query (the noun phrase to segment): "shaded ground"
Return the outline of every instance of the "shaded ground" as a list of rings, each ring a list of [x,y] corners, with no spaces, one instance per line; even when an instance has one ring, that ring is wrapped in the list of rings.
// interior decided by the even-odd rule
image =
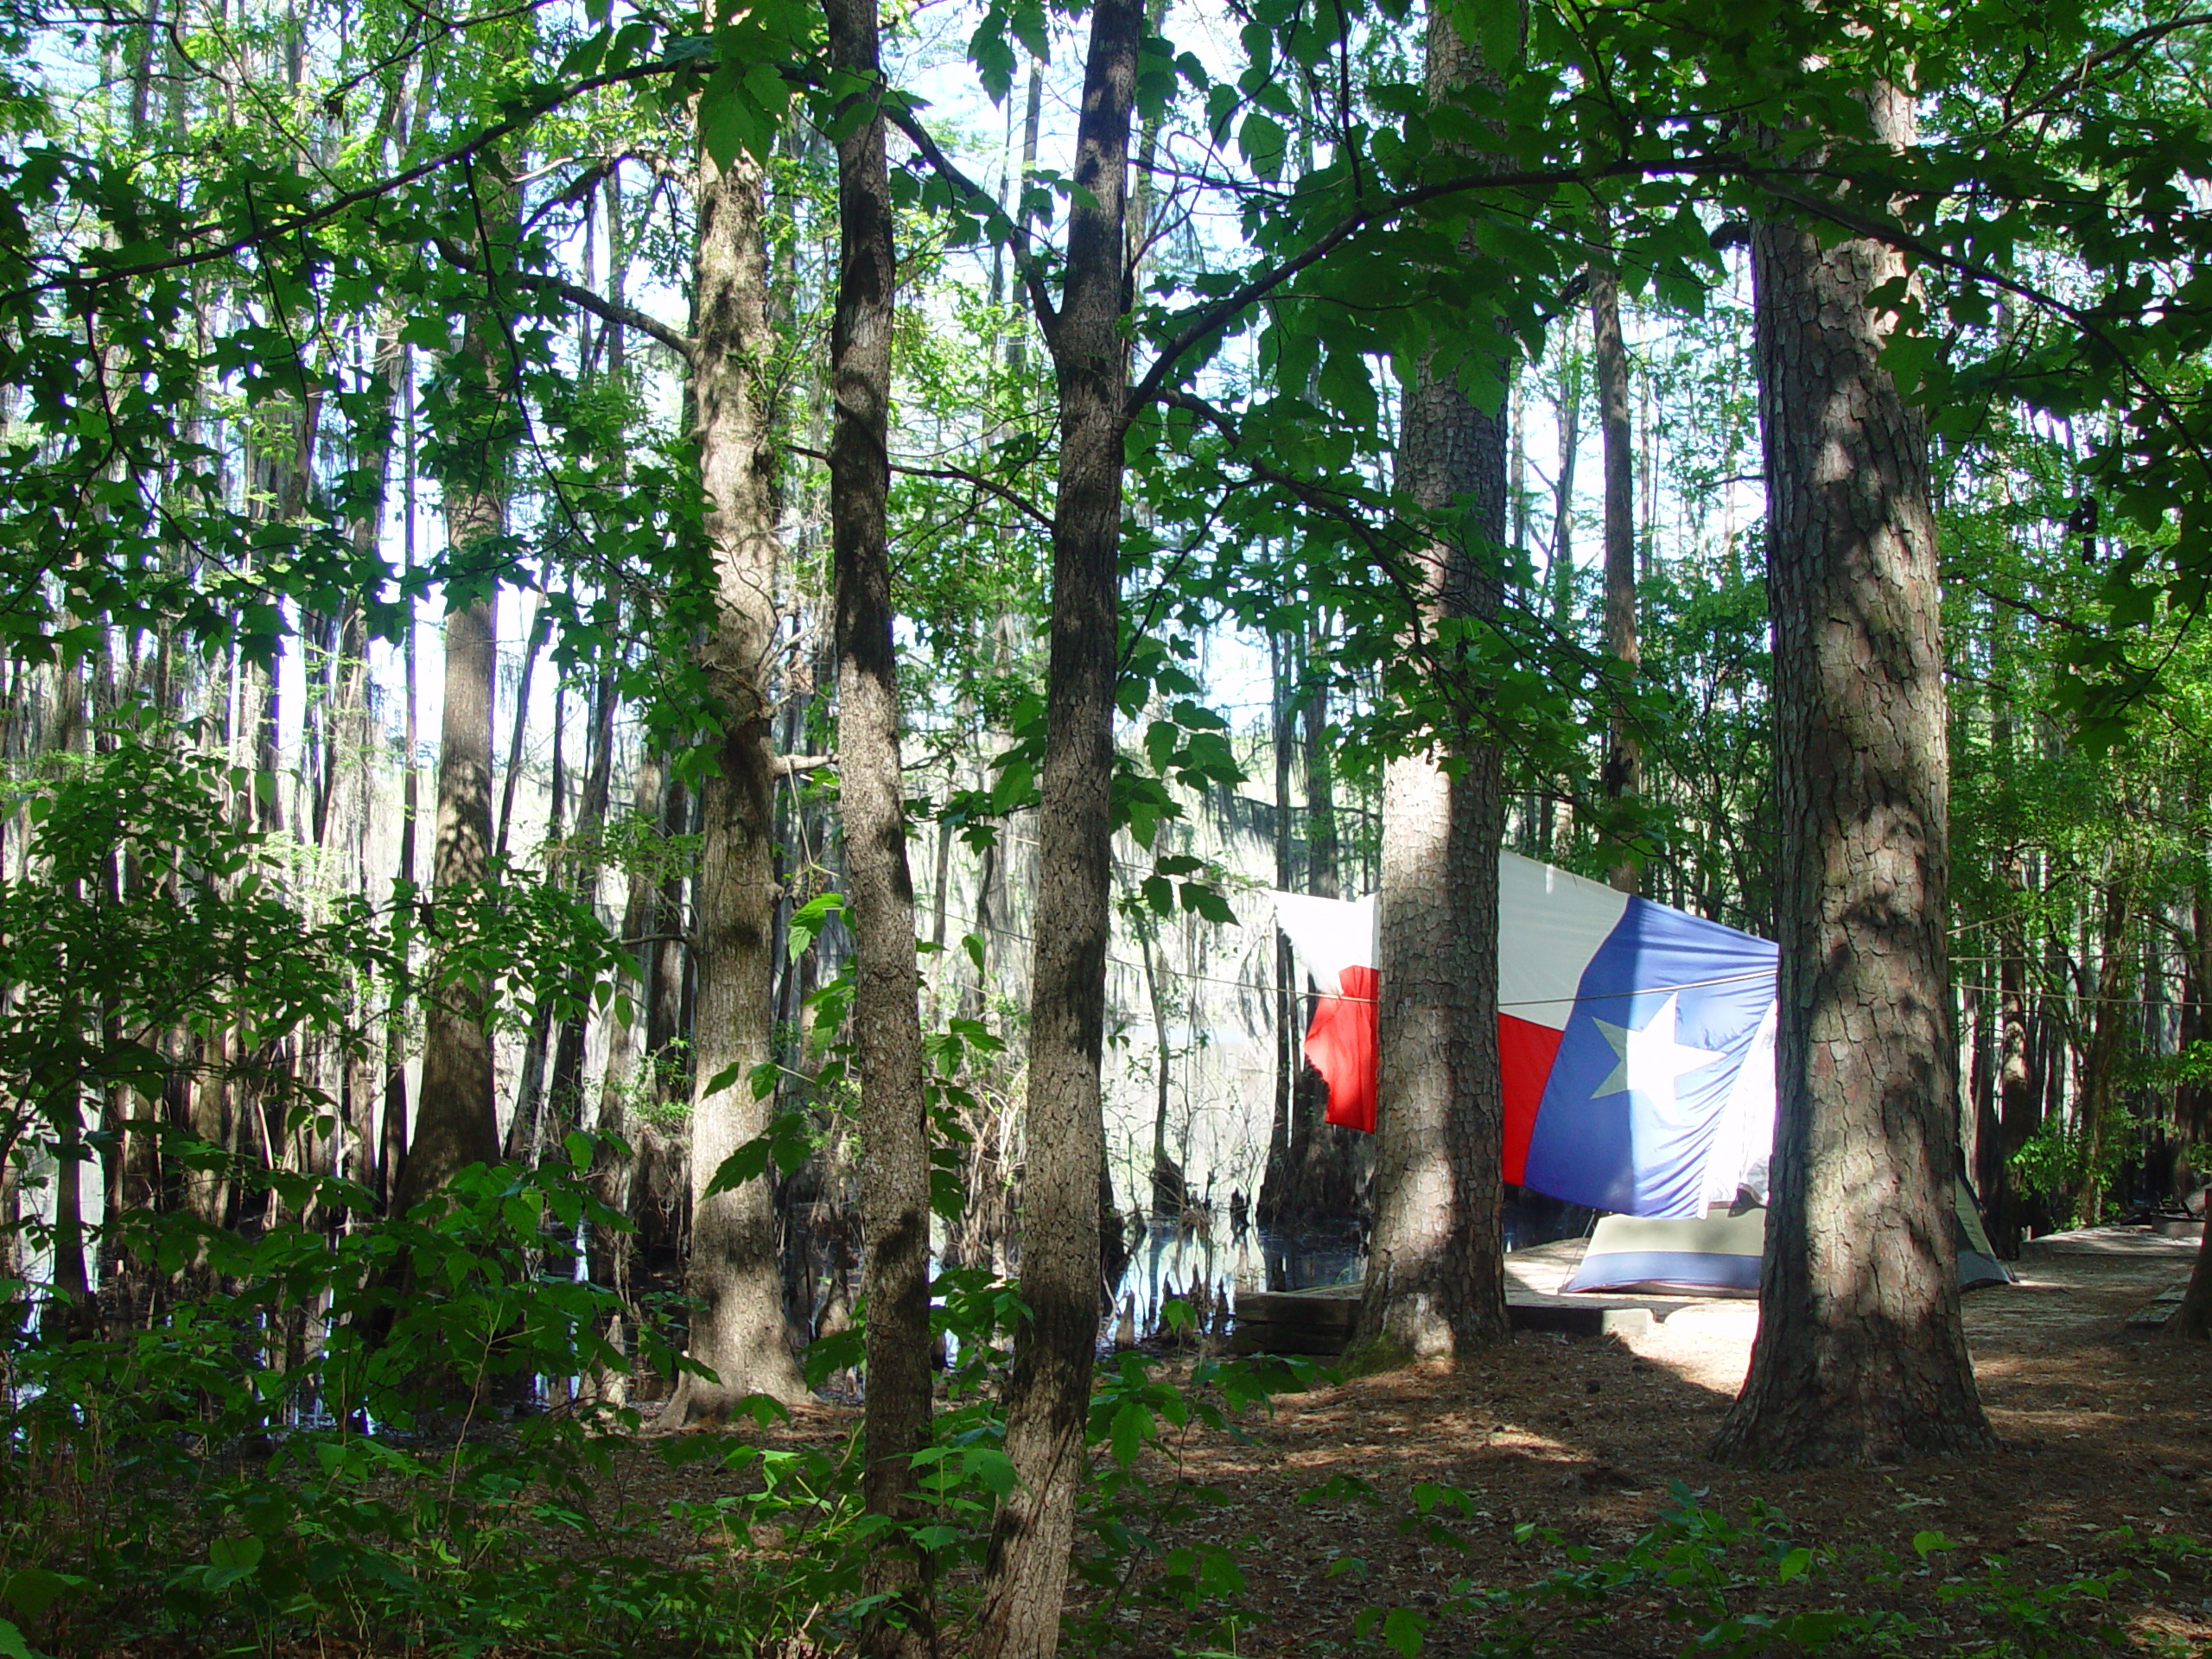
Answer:
[[[1078,1603],[1112,1628],[1111,1650],[1160,1656],[1210,1643],[1242,1655],[1385,1650],[1353,1639],[1361,1610],[1405,1607],[1432,1621],[1426,1653],[1452,1654],[1514,1630],[1531,1654],[1675,1655],[1726,1615],[1887,1611],[1902,1622],[1885,1637],[1847,1630],[1830,1652],[2212,1656],[2212,1403],[2204,1394],[2212,1350],[2126,1328],[2126,1319],[2188,1273],[2193,1245],[2092,1242],[2031,1252],[2018,1287],[1971,1294],[1967,1320],[1983,1396],[2003,1449],[1976,1462],[1778,1476],[1742,1474],[1706,1463],[1701,1452],[1744,1376],[1757,1313],[1749,1301],[1656,1300],[1652,1329],[1626,1338],[1525,1334],[1481,1363],[1352,1380],[1287,1396],[1244,1420],[1245,1439],[1196,1428],[1139,1465],[1157,1494],[1195,1484],[1219,1496],[1155,1532],[1162,1545],[1226,1546],[1245,1577],[1241,1597],[1198,1599],[1198,1613],[1137,1594],[1079,1590]],[[1454,1602],[1454,1580],[1504,1590],[1621,1562],[1669,1505],[1670,1481],[1697,1493],[1697,1507],[1751,1530],[1693,1537],[1677,1561],[1713,1560],[1677,1586],[1626,1573],[1599,1597],[1546,1596],[1510,1613]],[[1462,1489],[1473,1511],[1431,1537],[1403,1530],[1420,1482]],[[624,1461],[635,1499],[709,1492],[731,1477]],[[851,1432],[856,1412],[816,1404],[769,1440],[824,1444]],[[1815,1550],[1809,1569],[1779,1588],[1776,1563],[1796,1544]],[[1730,1652],[1799,1652],[1809,1643],[1764,1647],[1753,1631]],[[1762,1503],[1788,1522],[1756,1522]],[[1948,1546],[1915,1554],[1931,1532]],[[1241,1604],[1233,1633],[1219,1620]]]
[[[1567,1554],[1541,1537],[1617,1551],[1645,1531],[1677,1479],[1740,1522],[1756,1499],[1788,1516],[1792,1541],[1836,1553],[1823,1577],[1776,1595],[1731,1593],[1731,1611],[1848,1601],[1948,1620],[1959,1636],[1978,1622],[1971,1604],[1938,1605],[1942,1584],[1980,1579],[1993,1556],[2024,1590],[2128,1568],[2108,1606],[2052,1616],[2083,1632],[2105,1614],[2124,1630],[2098,1646],[2195,1654],[2212,1650],[2212,1590],[2199,1566],[2174,1569],[2164,1583],[2143,1546],[2111,1540],[2116,1529],[2212,1541],[2212,1446],[2203,1389],[2212,1351],[2125,1329],[2126,1318],[2187,1271],[2187,1249],[2133,1255],[2036,1254],[2021,1264],[2023,1284],[1969,1297],[1968,1329],[1984,1398],[2004,1448],[1972,1464],[1768,1477],[1724,1471],[1702,1460],[1702,1449],[1744,1377],[1757,1310],[1743,1301],[1675,1304],[1644,1336],[1585,1339],[1524,1334],[1493,1358],[1471,1366],[1363,1379],[1282,1402],[1248,1447],[1204,1436],[1191,1443],[1189,1471],[1230,1495],[1205,1531],[1243,1537],[1255,1621],[1242,1652],[1304,1651],[1343,1640],[1359,1607],[1395,1604],[1441,1610],[1455,1574],[1492,1586],[1528,1583],[1563,1565]],[[1630,1592],[1608,1598],[1600,1635],[1573,1628],[1578,1610],[1550,1605],[1529,1615],[1551,1651],[1675,1653],[1692,1632],[1662,1616],[1661,1598]],[[1447,1482],[1470,1491],[1483,1513],[1459,1531],[1465,1551],[1407,1540],[1395,1529],[1419,1481]],[[1387,1501],[1298,1502],[1299,1494],[1344,1472],[1371,1482]],[[1911,1539],[1933,1529],[1953,1543],[1924,1574]],[[1521,1522],[1535,1523],[1540,1536],[1516,1542]],[[1361,1568],[1330,1570],[1349,1555]]]
[[[1495,1610],[1454,1604],[1452,1580],[1510,1588],[1621,1558],[1668,1505],[1670,1480],[1699,1493],[1698,1506],[1745,1524],[1763,1503],[1788,1520],[1747,1538],[1694,1538],[1688,1558],[1717,1560],[1684,1587],[1631,1577],[1596,1600],[1548,1596],[1510,1616],[1529,1652],[1672,1655],[1726,1614],[1887,1610],[1912,1623],[1872,1643],[1903,1652],[2212,1654],[2212,1573],[2188,1549],[2212,1542],[2212,1351],[2126,1329],[2126,1318],[2188,1272],[2191,1247],[2166,1242],[2096,1248],[2031,1252],[2018,1286],[1970,1295],[1967,1319],[1983,1395],[2003,1449],[1981,1461],[1805,1475],[1750,1476],[1707,1464],[1701,1451],[1745,1374],[1757,1313],[1747,1301],[1656,1300],[1649,1333],[1592,1339],[1527,1334],[1482,1363],[1358,1379],[1279,1399],[1271,1414],[1248,1419],[1248,1442],[1199,1429],[1145,1465],[1160,1491],[1180,1478],[1217,1489],[1222,1501],[1161,1530],[1165,1541],[1230,1547],[1245,1578],[1236,1653],[1325,1653],[1350,1648],[1360,1610],[1405,1606],[1433,1621],[1427,1652],[1450,1653],[1507,1630]],[[1166,1655],[1198,1637],[1227,1639],[1172,1605],[1144,1608],[1132,1593],[1107,1610],[1127,1651]],[[1462,1488],[1475,1511],[1431,1538],[1403,1532],[1420,1482]],[[1798,1543],[1815,1548],[1812,1569],[1777,1588],[1776,1560]],[[1315,1496],[1338,1476],[1356,1477],[1372,1495]],[[808,1421],[816,1435],[843,1427],[844,1414],[825,1410]],[[1934,1532],[1948,1543],[1920,1557],[1912,1541]],[[1865,1632],[1846,1632],[1838,1650],[1866,1650]]]

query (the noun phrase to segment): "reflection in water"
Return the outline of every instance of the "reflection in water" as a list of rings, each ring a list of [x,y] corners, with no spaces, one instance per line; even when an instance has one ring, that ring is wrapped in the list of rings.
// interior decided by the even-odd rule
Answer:
[[[1106,1329],[1118,1343],[1147,1339],[1160,1332],[1160,1310],[1167,1300],[1179,1297],[1203,1313],[1232,1301],[1235,1290],[1296,1291],[1358,1283],[1365,1271],[1364,1230],[1357,1223],[1323,1224],[1296,1230],[1254,1228],[1232,1229],[1224,1241],[1220,1225],[1190,1224],[1206,1214],[1194,1210],[1178,1218],[1154,1218],[1145,1224],[1114,1294]],[[1591,1210],[1510,1188],[1502,1217],[1506,1249],[1522,1249],[1586,1234],[1594,1218]]]

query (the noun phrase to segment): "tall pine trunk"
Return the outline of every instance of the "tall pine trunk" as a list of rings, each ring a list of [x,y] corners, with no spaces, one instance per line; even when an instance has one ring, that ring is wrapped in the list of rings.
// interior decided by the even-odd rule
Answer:
[[[1508,1329],[1501,1246],[1503,1102],[1497,1027],[1498,863],[1504,818],[1501,755],[1495,745],[1440,734],[1446,753],[1418,753],[1390,761],[1384,776],[1381,881],[1376,1208],[1358,1335],[1376,1362],[1459,1355],[1506,1338]],[[1407,398],[1397,461],[1399,489],[1425,512],[1440,514],[1471,498],[1471,524],[1488,546],[1431,542],[1423,553],[1430,620],[1493,614],[1503,597],[1495,550],[1506,534],[1506,434],[1500,412],[1480,410],[1459,388],[1454,372],[1425,354]],[[1432,20],[1427,42],[1428,98],[1438,104],[1486,71],[1449,17]]]
[[[2207,1020],[2207,1003],[2212,1001],[2212,877],[2200,868],[2192,896],[2192,930],[2188,964],[2188,987],[2183,1030],[2183,1043],[2212,1039],[2212,1020]],[[2212,1220],[2209,1220],[2181,1306],[2168,1319],[2164,1330],[2167,1335],[2199,1340],[2212,1338]],[[2212,1094],[2202,1084],[2190,1084],[2177,1094],[2177,1119],[2184,1145],[2201,1147],[2212,1123]]]
[[[880,109],[849,108],[838,152],[841,253],[831,350],[835,411],[830,452],[837,672],[839,792],[845,844],[848,915],[855,938],[853,1025],[861,1073],[861,1224],[867,1304],[863,1497],[866,1511],[906,1527],[921,1518],[911,1459],[927,1440],[931,1396],[928,1283],[930,1179],[918,1007],[914,902],[905,824],[887,516],[889,407],[896,267],[883,119]],[[880,1534],[867,1563],[866,1592],[887,1599],[864,1624],[861,1646],[875,1659],[924,1655],[934,1648],[920,1592],[924,1570],[902,1529]],[[876,0],[825,0],[832,65],[870,85],[880,85]]]
[[[1275,1059],[1268,1147],[1257,1203],[1257,1216],[1263,1225],[1275,1225],[1293,1207],[1293,1104],[1305,1065],[1297,1018],[1298,1001],[1294,958],[1287,936],[1277,929],[1274,937],[1274,1014]],[[1271,632],[1269,638],[1275,814],[1274,842],[1275,885],[1279,890],[1290,891],[1294,881],[1290,787],[1294,747],[1294,702],[1286,635]]]
[[[2120,1058],[2142,1014],[2133,981],[2139,959],[2127,943],[2133,922],[2133,874],[2122,865],[2113,868],[2103,889],[2100,908],[2099,959],[2090,1021],[2091,1033],[2082,1069],[2079,1122],[2084,1165],[2074,1198],[2075,1225],[2094,1226],[2102,1219],[2106,1185],[2099,1170],[2113,1109]]]
[[[385,1025],[385,1071],[377,1190],[380,1210],[388,1214],[394,1205],[406,1154],[409,1112],[405,1055],[406,1010],[414,982],[410,963],[404,951],[394,973]],[[411,895],[416,880],[416,848],[418,810],[418,623],[411,587],[404,598],[402,747],[403,770],[398,844],[394,881],[395,890]],[[404,576],[411,581],[416,563],[416,460],[414,368],[411,351],[403,347],[400,366],[404,431],[403,524]]]
[[[1628,362],[1620,321],[1618,275],[1609,250],[1592,263],[1590,298],[1603,471],[1604,617],[1606,650],[1630,677],[1640,662]],[[1610,715],[1602,785],[1609,803],[1640,796],[1643,786],[1641,742],[1618,700]],[[1617,891],[1635,893],[1640,879],[1640,862],[1617,827],[1609,827],[1608,838],[1616,847],[1607,877]],[[1601,213],[1601,227],[1610,228],[1610,217]]]
[[[448,604],[443,653],[444,672],[432,878],[441,929],[454,925],[454,910],[490,880],[492,849],[493,722],[497,663],[493,600],[488,593]],[[404,1210],[442,1188],[465,1165],[494,1160],[499,1155],[489,1009],[480,982],[434,966],[426,994],[422,1078],[408,1152],[395,1188],[397,1206]],[[497,406],[505,395],[494,326],[480,311],[471,314],[463,339],[463,370],[484,386],[483,431],[455,449],[460,458],[444,479],[448,542],[463,560],[490,556],[506,524],[506,461],[496,437]]]
[[[1774,1182],[1760,1294],[1761,1322],[1745,1385],[1713,1447],[1721,1460],[1779,1467],[1874,1462],[1984,1451],[1993,1445],[1963,1336],[1951,1213],[1956,1154],[1956,1057],[1949,1011],[1947,729],[1936,547],[1924,432],[1878,360],[1887,328],[1867,296],[1906,271],[1901,257],[1872,239],[1831,241],[1796,223],[1765,222],[1753,231],[1754,324],[1767,487],[1780,862],[1776,885],[1780,969]],[[1899,88],[1871,93],[1877,130],[1899,146],[1911,142],[1910,99]]]
[[[772,1187],[766,1173],[719,1193],[709,1190],[722,1161],[766,1128],[773,1096],[756,1097],[751,1073],[772,1058],[770,998],[775,918],[770,673],[775,646],[774,588],[779,558],[768,371],[775,343],[767,309],[762,167],[742,153],[724,168],[702,146],[698,158],[695,276],[697,323],[692,366],[696,433],[717,591],[715,620],[702,662],[721,724],[710,771],[701,785],[701,851],[694,894],[696,963],[690,1146],[692,1236],[688,1285],[697,1307],[690,1327],[689,1357],[714,1376],[685,1375],[663,1416],[670,1427],[722,1417],[753,1393],[792,1401],[804,1395],[782,1295]]]
[[[1143,19],[1141,0],[1100,0],[1092,11],[1061,307],[1041,319],[1056,372],[1060,425],[1045,759],[1041,779],[1020,1288],[1031,1316],[1018,1332],[1007,1399],[1007,1449],[1020,1482],[997,1514],[989,1547],[976,1651],[979,1659],[1049,1659],[1056,1652],[1078,1489],[1086,1461],[1085,1424],[1100,1303],[1099,1196],[1104,1151],[1100,1084],[1109,902],[1113,731],[1118,652],[1118,564],[1128,392],[1123,257],[1132,105]]]

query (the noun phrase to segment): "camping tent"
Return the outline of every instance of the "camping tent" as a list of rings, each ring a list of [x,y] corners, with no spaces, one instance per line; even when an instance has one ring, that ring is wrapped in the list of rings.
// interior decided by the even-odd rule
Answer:
[[[1580,1266],[1561,1287],[1567,1291],[1614,1291],[1640,1287],[1677,1287],[1724,1294],[1756,1294],[1758,1284],[1766,1211],[1761,1205],[1715,1207],[1704,1217],[1658,1219],[1611,1214],[1598,1220]],[[1954,1233],[1961,1289],[2013,1282],[2013,1275],[1994,1255],[1964,1177],[1954,1183]]]
[[[1503,1179],[1611,1215],[1600,1222],[1573,1288],[1655,1281],[1756,1289],[1775,1109],[1776,948],[1769,942],[1510,853],[1500,855],[1499,1039],[1504,1100]],[[1277,893],[1277,919],[1319,993],[1305,1051],[1329,1086],[1329,1121],[1370,1132],[1375,1128],[1379,983],[1376,898],[1340,901]],[[1961,1180],[1957,1203],[1962,1282],[2009,1282],[1990,1249]]]

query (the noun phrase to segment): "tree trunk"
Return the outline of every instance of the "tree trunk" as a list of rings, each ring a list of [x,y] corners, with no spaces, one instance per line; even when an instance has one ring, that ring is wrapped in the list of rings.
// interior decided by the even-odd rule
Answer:
[[[1179,1218],[1189,1202],[1185,1173],[1168,1151],[1168,1125],[1172,1092],[1172,1052],[1168,1033],[1167,1007],[1156,929],[1150,917],[1138,917],[1133,923],[1140,943],[1147,1000],[1154,1032],[1154,1098],[1149,1181],[1151,1214],[1157,1218]]]
[[[2200,870],[2193,896],[2193,928],[2188,962],[2188,999],[2182,1033],[2184,1043],[2212,1038],[2205,1006],[2212,998],[2212,881]],[[2212,1217],[2209,1219],[2182,1305],[2166,1321],[2164,1334],[2199,1340],[2212,1338]],[[2212,1116],[2212,1091],[2201,1084],[2189,1084],[2177,1092],[2177,1123],[2185,1147],[2202,1143]]]
[[[742,154],[725,170],[702,148],[699,155],[696,270],[697,324],[692,378],[700,461],[717,584],[716,620],[703,652],[705,673],[722,723],[713,769],[701,785],[702,846],[695,892],[696,969],[690,1128],[691,1251],[688,1285],[697,1306],[690,1330],[689,1356],[715,1376],[684,1375],[661,1419],[669,1427],[726,1417],[734,1405],[753,1393],[793,1401],[804,1395],[782,1298],[772,1181],[766,1173],[711,1197],[707,1191],[723,1160],[766,1129],[773,1096],[756,1098],[750,1074],[772,1058],[770,995],[776,903],[768,673],[775,645],[774,588],[779,550],[772,480],[772,423],[761,372],[775,345],[766,308],[762,168]]]
[[[637,1065],[644,1017],[645,958],[652,945],[636,946],[616,987],[618,998],[626,994],[631,1004],[628,1019],[616,1018],[612,1027],[594,1129],[602,1143],[594,1155],[591,1179],[595,1195],[618,1215],[631,1215],[638,1160],[633,1148],[618,1145],[632,1135],[629,1103],[641,1090]],[[594,1226],[588,1243],[591,1280],[614,1291],[626,1308],[632,1300],[630,1268],[636,1246],[632,1235],[614,1226]],[[640,823],[657,818],[660,807],[663,771],[660,754],[647,747],[639,757],[633,785],[633,815]],[[654,893],[650,872],[639,867],[630,873],[622,922],[623,940],[638,940],[651,926]]]
[[[2181,1052],[2190,1054],[2193,1045],[2212,1040],[2212,879],[2201,870],[2193,883],[2189,942],[2184,957],[2183,995],[2179,1035]],[[2190,1185],[2194,1151],[2212,1138],[2212,1086],[2200,1082],[2184,1082],[2176,1089],[2175,1129],[2171,1179],[2171,1190],[2184,1194]]]
[[[497,660],[493,601],[488,594],[448,607],[432,883],[446,927],[454,925],[453,910],[488,881],[491,874],[493,718]],[[489,1011],[481,984],[433,969],[426,1000],[422,1078],[410,1142],[396,1187],[396,1205],[403,1211],[443,1187],[459,1168],[499,1157]],[[490,318],[473,311],[464,334],[465,372],[480,378],[485,405],[483,437],[457,449],[444,478],[448,545],[465,560],[490,559],[506,524],[506,455],[499,438],[500,406],[512,393],[500,369],[504,359]]]
[[[1584,387],[1582,365],[1575,350],[1576,331],[1571,313],[1561,331],[1560,396],[1558,412],[1559,470],[1554,493],[1554,513],[1552,544],[1545,575],[1547,607],[1554,634],[1565,639],[1573,624],[1574,490],[1580,439],[1580,410]],[[1551,785],[1539,780],[1540,796],[1535,804],[1535,855],[1548,861],[1555,858],[1558,799]]]
[[[1041,780],[1020,1290],[1031,1318],[1018,1332],[1007,1397],[1007,1448],[1020,1479],[993,1526],[975,1650],[979,1659],[1051,1659],[1057,1649],[1077,1491],[1086,1459],[1085,1424],[1099,1307],[1098,1195],[1104,1145],[1100,1091],[1111,852],[1110,785],[1117,659],[1118,559],[1128,391],[1122,253],[1132,103],[1142,26],[1141,0],[1100,0],[1092,10],[1061,308],[1045,321],[1056,372],[1060,423],[1045,764]]]
[[[663,1053],[683,1037],[686,966],[690,948],[686,935],[685,874],[672,865],[657,891],[650,930],[653,937],[646,954],[645,1043],[647,1055],[657,1069],[656,1099],[673,1098],[672,1078],[664,1074],[676,1069]],[[664,838],[688,836],[694,833],[693,800],[681,777],[670,776],[661,805],[660,829]]]
[[[1497,1044],[1497,882],[1503,810],[1501,755],[1493,745],[1452,737],[1450,766],[1429,753],[1393,760],[1385,770],[1382,842],[1376,1205],[1358,1337],[1376,1363],[1459,1355],[1508,1337],[1502,1256],[1502,1093]],[[1493,614],[1503,596],[1494,549],[1506,535],[1506,434],[1498,413],[1478,409],[1425,358],[1407,398],[1398,459],[1400,490],[1425,512],[1440,514],[1471,497],[1482,548],[1433,542],[1424,552],[1431,618]],[[1427,82],[1433,104],[1486,72],[1448,18],[1429,24]]]
[[[1605,626],[1607,652],[1633,677],[1640,659],[1638,626],[1628,360],[1621,330],[1618,276],[1608,251],[1592,264],[1590,298],[1602,452]],[[1602,775],[1603,791],[1611,803],[1643,793],[1641,743],[1617,701],[1608,721],[1608,748]],[[1607,878],[1617,890],[1634,894],[1638,886],[1642,863],[1616,828],[1608,834],[1617,849]],[[1601,215],[1601,226],[1610,227],[1610,217]]]
[[[2018,1256],[2024,1230],[2024,1205],[2012,1160],[2040,1126],[2041,1095],[2031,1057],[2025,937],[2018,910],[2026,886],[2026,868],[2017,848],[2007,847],[1998,854],[1996,873],[2005,898],[1995,929],[1998,954],[1997,1033],[1994,1062],[1998,1119],[1993,1180],[1983,1196],[1990,1214],[1992,1243],[2005,1260]],[[2011,683],[2013,622],[2008,607],[1994,606],[1991,620],[1993,696],[1992,749],[1997,765],[2009,772],[2016,755]]]
[[[1292,1109],[1295,1085],[1303,1069],[1302,1045],[1298,1027],[1294,959],[1287,935],[1274,930],[1274,1007],[1275,1061],[1268,1146],[1256,1210],[1262,1225],[1273,1225],[1289,1205],[1291,1180]],[[1269,633],[1275,804],[1274,879],[1278,890],[1291,891],[1293,882],[1290,785],[1294,743],[1291,693],[1282,634]]]
[[[407,1152],[408,1109],[405,1051],[406,1013],[414,979],[404,954],[394,975],[385,1022],[385,1078],[381,1118],[378,1192],[380,1211],[389,1214],[394,1205]],[[418,810],[418,748],[417,618],[411,588],[404,589],[403,748],[404,752],[400,823],[395,887],[411,896],[416,879],[416,846]],[[414,372],[411,351],[403,347],[400,367],[405,437],[403,516],[404,576],[411,579],[415,567],[416,454]]]
[[[1900,256],[1869,239],[1830,244],[1801,226],[1769,221],[1752,233],[1755,337],[1767,482],[1781,857],[1777,883],[1780,966],[1777,1135],[1758,1334],[1746,1383],[1713,1446],[1721,1461],[1780,1467],[1877,1462],[1987,1451],[1994,1441],[1979,1401],[1961,1324],[1951,1212],[1956,1155],[1955,1059],[1948,1010],[1946,697],[1940,640],[1936,554],[1923,430],[1878,360],[1886,331],[1866,296],[1906,270]],[[1872,95],[1877,127],[1895,143],[1910,142],[1910,104],[1902,92],[1881,86]]]
[[[908,1527],[921,1518],[911,1459],[927,1440],[931,1398],[929,1317],[930,1180],[919,1020],[914,901],[905,823],[887,520],[889,395],[896,265],[881,111],[849,108],[838,152],[841,251],[831,350],[835,412],[830,453],[837,666],[839,791],[847,867],[847,913],[855,938],[853,1024],[861,1076],[861,1223],[867,1300],[863,1500],[867,1512]],[[925,1567],[901,1529],[882,1535],[867,1561],[866,1592],[887,1599],[863,1625],[861,1650],[880,1659],[927,1653],[934,1648],[922,1588]],[[877,0],[825,0],[832,66],[871,84],[880,83]]]
[[[2118,1063],[2133,1023],[2140,1016],[2133,982],[2136,958],[2126,940],[2133,923],[2133,880],[2126,868],[2115,868],[2105,886],[2101,907],[2094,1004],[2090,1013],[2091,1033],[2084,1063],[2079,1116],[2083,1165],[2074,1202],[2075,1225],[2094,1226],[2103,1218],[2104,1183],[2099,1173],[2116,1085]]]
[[[602,872],[601,847],[612,783],[614,715],[617,700],[617,664],[611,658],[600,664],[594,686],[592,721],[585,782],[576,819],[577,861],[570,877],[575,893],[586,905],[596,905]],[[581,1125],[584,1118],[585,1075],[590,1006],[588,996],[580,996],[578,1009],[563,1020],[556,1042],[546,1111],[550,1114],[542,1141],[554,1141]]]
[[[525,640],[518,675],[515,708],[501,790],[494,849],[500,856],[508,852],[518,785],[524,769],[531,692],[536,664],[550,637],[551,616],[542,594],[531,601],[531,619],[525,630]]]

